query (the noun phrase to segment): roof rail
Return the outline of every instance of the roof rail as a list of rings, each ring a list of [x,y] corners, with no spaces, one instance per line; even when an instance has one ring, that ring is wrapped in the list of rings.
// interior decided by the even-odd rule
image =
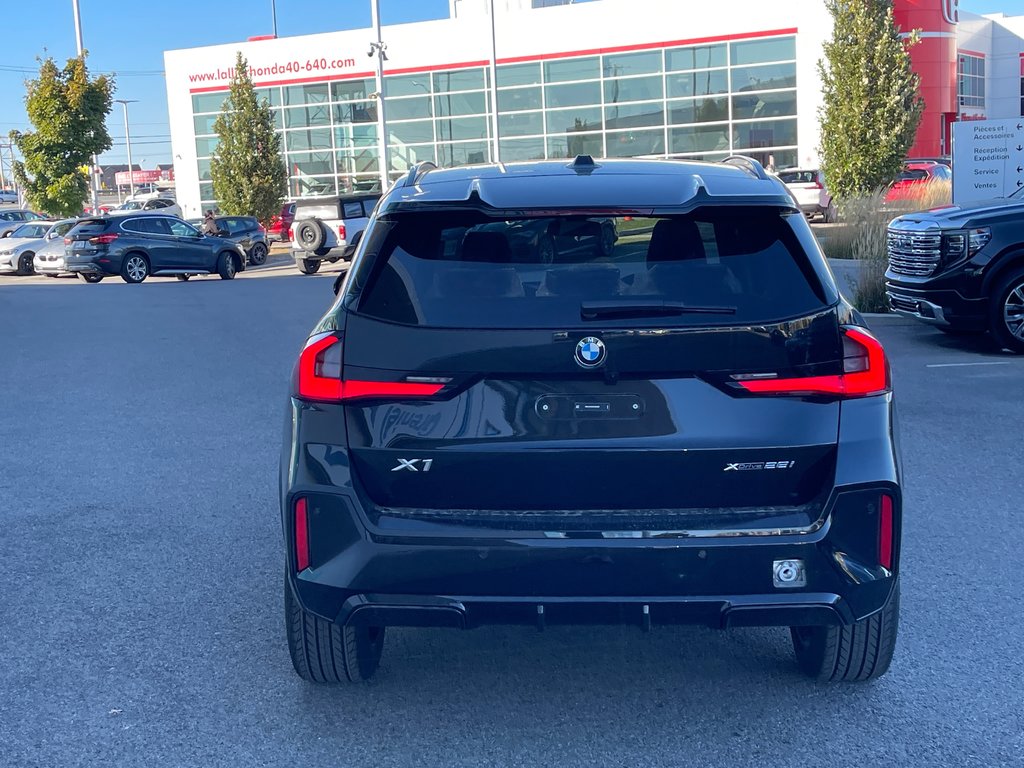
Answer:
[[[437,165],[431,161],[422,161],[411,166],[403,185],[405,187],[414,186],[429,170],[437,169]]]
[[[725,158],[722,162],[726,164],[730,164],[742,167],[760,180],[767,180],[770,179],[762,164],[753,158],[742,155],[735,155]]]

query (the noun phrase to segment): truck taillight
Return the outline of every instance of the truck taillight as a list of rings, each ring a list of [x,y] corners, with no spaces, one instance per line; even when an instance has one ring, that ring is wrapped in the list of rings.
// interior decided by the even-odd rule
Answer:
[[[343,375],[342,358],[343,340],[332,332],[311,337],[300,354],[297,371],[296,396],[305,400],[325,402],[342,402],[360,399],[393,399],[400,400],[434,396],[444,388],[447,379],[437,383],[427,383],[400,381],[344,380]]]
[[[338,233],[339,240],[345,240],[347,232],[345,224],[339,224],[337,229]]]
[[[854,327],[843,327],[843,374],[833,375],[786,378],[755,378],[738,381],[739,386],[750,393],[779,396],[810,396],[819,395],[851,398],[882,394],[891,391],[889,366],[881,343],[865,329]]]

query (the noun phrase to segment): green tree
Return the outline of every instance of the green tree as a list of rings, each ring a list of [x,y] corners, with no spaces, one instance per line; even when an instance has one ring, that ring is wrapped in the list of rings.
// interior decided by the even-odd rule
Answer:
[[[818,64],[823,86],[823,105],[819,111],[822,167],[832,194],[841,199],[864,195],[889,183],[898,173],[916,134],[924,104],[919,94],[919,76],[912,71],[908,49],[918,41],[916,31],[903,39],[894,21],[892,0],[825,0],[833,21],[832,38],[824,44],[824,58]]]
[[[235,73],[228,96],[214,125],[219,142],[211,160],[211,173],[215,196],[225,214],[253,216],[266,224],[274,214],[279,213],[282,200],[287,190],[287,173],[280,151],[280,136],[275,132],[273,116],[268,101],[257,99],[245,58],[238,52]]]
[[[25,189],[30,205],[50,215],[69,216],[81,213],[90,194],[88,171],[92,156],[111,148],[111,140],[104,123],[111,109],[115,82],[105,75],[90,79],[84,56],[68,59],[63,69],[59,69],[51,57],[40,61],[39,78],[27,82],[26,105],[28,116],[35,130],[30,132],[11,131],[10,137],[25,160],[13,164],[14,179]]]

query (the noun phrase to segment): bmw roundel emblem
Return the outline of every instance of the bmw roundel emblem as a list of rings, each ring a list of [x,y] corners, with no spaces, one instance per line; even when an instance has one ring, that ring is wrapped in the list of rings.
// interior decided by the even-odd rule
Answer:
[[[584,368],[593,368],[602,364],[606,357],[606,348],[603,342],[599,338],[593,337],[585,337],[578,342],[575,349],[575,358],[577,363]]]

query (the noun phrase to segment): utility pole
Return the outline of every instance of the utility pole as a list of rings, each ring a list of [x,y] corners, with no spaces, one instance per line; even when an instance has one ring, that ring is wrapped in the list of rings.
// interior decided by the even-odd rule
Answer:
[[[129,198],[134,197],[135,190],[134,186],[132,154],[129,122],[128,115],[128,104],[136,102],[138,100],[118,99],[113,100],[122,105],[124,113],[124,121],[127,149],[129,180]]]
[[[368,56],[372,57],[376,56],[377,112],[378,145],[379,161],[379,170],[381,182],[381,193],[386,192],[390,185],[389,170],[389,160],[385,113],[385,88],[383,70],[383,62],[387,60],[385,52],[386,47],[382,40],[379,10],[379,0],[371,0],[371,14],[375,40],[371,42]]]
[[[491,33],[491,43],[489,67],[491,112],[492,154],[492,162],[496,163],[500,162],[498,126],[499,125],[498,116],[496,73],[496,31],[495,8],[494,0],[490,0],[489,5]]]
[[[79,6],[79,0],[72,0],[76,36],[77,54],[80,59],[84,56],[84,50],[81,21]],[[96,169],[98,164],[96,156],[93,155],[89,174],[92,210],[94,214],[97,211],[99,206],[96,173]]]

